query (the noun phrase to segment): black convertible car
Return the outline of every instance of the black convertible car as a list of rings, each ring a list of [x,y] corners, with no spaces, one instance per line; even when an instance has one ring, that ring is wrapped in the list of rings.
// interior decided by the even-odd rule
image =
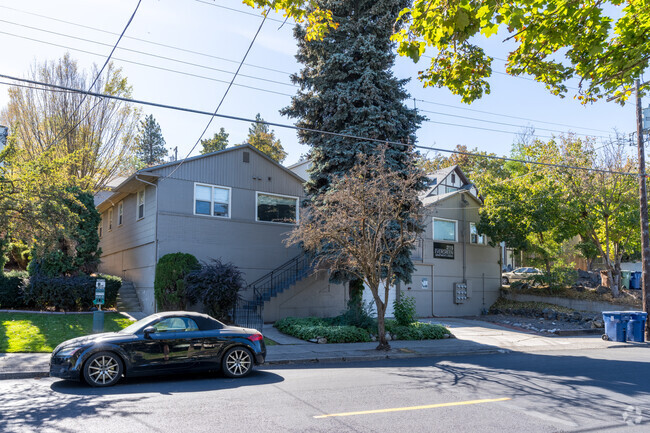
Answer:
[[[138,321],[118,332],[96,334],[65,341],[54,349],[50,363],[50,376],[74,380],[84,380],[92,386],[112,386],[123,376],[151,375],[221,369],[227,377],[243,377],[251,372],[254,364],[262,364],[267,353],[262,334],[256,330],[228,326],[205,314],[178,311],[155,314]]]

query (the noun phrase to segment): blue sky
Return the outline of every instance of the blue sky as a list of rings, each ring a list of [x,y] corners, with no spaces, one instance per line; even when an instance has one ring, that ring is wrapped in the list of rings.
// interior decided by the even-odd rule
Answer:
[[[114,63],[122,68],[133,88],[133,97],[138,99],[214,112],[262,19],[259,11],[246,7],[238,0],[144,0],[114,55]],[[583,107],[570,94],[564,99],[551,95],[543,86],[526,77],[519,78],[506,76],[502,60],[494,60],[491,93],[469,106],[445,89],[426,88],[415,78],[422,67],[407,59],[398,58],[394,73],[401,78],[413,78],[407,87],[417,106],[430,121],[423,124],[418,133],[419,144],[452,150],[458,144],[503,155],[508,154],[515,135],[527,126],[533,126],[542,138],[570,131],[580,135],[609,136],[616,130],[626,134],[635,130],[634,106],[630,103],[624,107],[603,101]],[[84,69],[95,63],[102,64],[137,4],[137,0],[64,0],[54,1],[32,0],[0,0],[0,73],[25,77],[35,61],[56,60],[68,50]],[[266,120],[279,123],[293,123],[292,119],[282,117],[278,111],[288,104],[296,88],[289,83],[289,74],[299,71],[300,66],[294,59],[296,48],[291,23],[282,24],[282,16],[270,15],[219,113],[253,119],[258,112]],[[209,117],[143,106],[144,114],[153,114],[161,126],[168,148],[178,147],[179,157],[186,156],[209,121]],[[204,138],[209,137],[223,126],[230,134],[230,143],[236,144],[244,142],[250,123],[216,118]],[[289,155],[284,164],[295,163],[309,148],[299,144],[294,131],[273,127]],[[501,34],[481,43],[487,53],[498,59],[505,59],[511,46],[503,44]],[[7,86],[0,84],[0,108],[7,105]]]

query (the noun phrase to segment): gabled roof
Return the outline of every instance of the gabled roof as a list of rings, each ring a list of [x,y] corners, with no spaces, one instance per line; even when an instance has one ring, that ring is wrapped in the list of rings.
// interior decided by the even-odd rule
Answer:
[[[430,181],[430,185],[427,191],[422,194],[422,196],[428,196],[432,194],[435,188],[445,180],[451,173],[456,173],[464,185],[472,184],[458,165],[454,165],[436,171],[427,175],[427,177]]]
[[[281,169],[302,184],[305,181],[300,176],[283,166],[265,154],[249,144],[243,144],[218,151],[179,160],[141,169],[122,181],[119,185],[95,195],[95,204],[100,213],[106,208],[117,203],[129,194],[134,193],[141,189],[144,184],[154,182],[162,176],[154,172],[159,169],[197,160],[216,156],[243,149],[249,150],[264,158]]]
[[[181,164],[197,160],[244,149],[249,150],[264,158],[273,164],[276,165],[284,171],[302,183],[305,181],[302,178],[287,168],[277,162],[250,144],[243,144],[224,149],[219,151],[209,153],[200,155],[166,163],[140,170],[138,173],[150,173],[159,169]]]
[[[421,195],[420,200],[425,207],[439,203],[444,201],[454,196],[465,193],[470,197],[476,201],[479,205],[483,204],[482,200],[478,197],[471,193],[469,189],[462,188],[448,193],[423,197]]]

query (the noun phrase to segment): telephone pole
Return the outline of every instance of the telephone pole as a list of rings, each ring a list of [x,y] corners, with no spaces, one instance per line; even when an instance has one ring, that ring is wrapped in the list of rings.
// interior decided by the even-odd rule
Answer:
[[[650,237],[648,223],[648,212],[645,165],[644,138],[644,132],[642,122],[642,111],[639,79],[635,80],[636,96],[637,139],[639,166],[639,185],[640,207],[642,258],[642,303],[643,311],[647,313],[649,310],[648,285],[650,282]],[[650,320],[646,320],[645,335],[646,342],[650,340]]]

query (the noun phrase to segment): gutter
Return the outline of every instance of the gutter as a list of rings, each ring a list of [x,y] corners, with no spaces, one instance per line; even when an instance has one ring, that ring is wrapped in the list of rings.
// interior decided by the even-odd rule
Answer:
[[[155,270],[157,266],[158,258],[158,215],[159,211],[158,194],[158,185],[145,180],[139,178],[137,172],[134,176],[134,179],[143,183],[151,186],[155,188],[155,196],[156,210],[154,220],[155,233],[154,236],[154,277],[155,275]],[[156,313],[158,312],[157,303],[154,295],[154,312]]]

